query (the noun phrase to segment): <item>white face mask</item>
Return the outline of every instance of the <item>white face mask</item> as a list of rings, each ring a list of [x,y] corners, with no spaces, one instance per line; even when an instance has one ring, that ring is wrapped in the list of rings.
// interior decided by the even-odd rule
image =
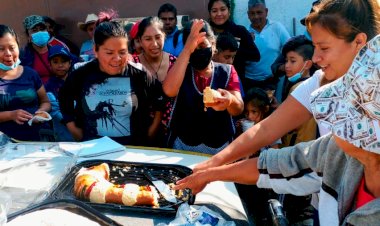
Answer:
[[[246,120],[242,120],[242,128],[243,132],[247,131],[248,129],[252,127],[255,123],[252,121]]]
[[[13,65],[9,66],[6,65],[2,63],[0,63],[0,70],[7,71],[15,69],[21,62],[18,58],[17,60]]]

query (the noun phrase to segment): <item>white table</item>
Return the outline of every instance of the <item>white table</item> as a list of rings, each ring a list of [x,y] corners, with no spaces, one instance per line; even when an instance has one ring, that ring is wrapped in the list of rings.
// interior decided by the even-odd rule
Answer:
[[[208,159],[208,157],[191,154],[187,154],[188,152],[163,149],[144,149],[133,147],[127,147],[126,152],[117,152],[99,157],[78,159],[78,162],[93,159],[100,159],[124,161],[166,164],[176,164],[186,166],[192,169],[196,164]],[[241,215],[240,220],[248,220],[243,206],[233,183],[225,182],[213,182],[208,184],[203,191],[197,194],[195,204],[213,203],[215,205],[222,208],[228,215]]]
[[[191,152],[178,152],[174,150],[155,150],[146,148],[134,147],[127,147],[126,151],[117,152],[91,158],[81,158],[77,159],[78,163],[82,161],[96,159],[151,163],[166,164],[176,164],[185,166],[192,168],[197,164],[207,159],[209,157],[189,154]],[[25,167],[21,170],[8,173],[13,175],[8,175],[6,182],[6,186],[11,187],[15,187],[21,189],[30,189],[31,193],[36,192],[48,192],[52,177],[58,174],[64,175],[64,169],[60,159],[53,160],[46,163],[36,162]],[[244,225],[248,220],[243,206],[233,183],[225,182],[212,182],[205,187],[205,189],[196,196],[195,204],[212,204],[223,210],[227,214],[240,222],[238,225]],[[150,216],[140,216],[132,215],[133,220],[130,225],[154,225],[161,222]]]

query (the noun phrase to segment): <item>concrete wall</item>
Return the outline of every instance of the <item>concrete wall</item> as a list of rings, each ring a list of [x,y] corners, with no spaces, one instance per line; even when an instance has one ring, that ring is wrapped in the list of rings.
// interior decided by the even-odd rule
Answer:
[[[305,27],[301,25],[299,21],[306,15],[309,13],[313,0],[266,0],[266,4],[268,9],[268,18],[282,23],[287,29],[291,36],[301,34],[305,31]],[[248,20],[247,11],[248,0],[235,0],[235,7],[234,18],[236,23],[246,26],[246,27],[250,25],[250,21]]]
[[[159,6],[167,2],[174,4],[178,10],[178,14],[188,15],[192,18],[203,18],[208,19],[207,4],[209,0],[1,0],[0,15],[0,23],[6,24],[12,26],[19,35],[22,45],[26,44],[26,39],[22,24],[23,19],[27,16],[32,14],[45,15],[49,16],[57,21],[57,22],[66,26],[61,33],[79,46],[87,37],[85,33],[79,30],[76,25],[78,21],[84,21],[87,13],[96,13],[108,8],[112,8],[118,11],[120,17],[124,18],[156,15]],[[269,11],[269,18],[283,23],[291,35],[295,34],[303,34],[304,28],[298,21],[305,16],[309,11],[313,0],[266,0]],[[235,0],[235,7],[234,18],[236,23],[246,26],[250,24],[246,14],[248,0]],[[295,22],[295,30],[293,27],[293,19]]]
[[[159,7],[163,4],[167,2],[174,4],[178,10],[178,14],[189,15],[192,17],[204,18],[208,18],[207,7],[208,0],[1,0],[0,15],[0,23],[9,25],[14,28],[19,35],[21,40],[21,44],[24,45],[26,41],[25,33],[23,29],[22,22],[25,17],[33,14],[42,15],[46,15],[67,27],[61,33],[68,38],[75,42],[78,46],[87,38],[86,34],[78,29],[76,25],[78,21],[84,21],[87,14],[92,13],[97,13],[105,9],[112,8],[118,11],[120,17],[124,18],[131,17],[141,17],[156,15]]]

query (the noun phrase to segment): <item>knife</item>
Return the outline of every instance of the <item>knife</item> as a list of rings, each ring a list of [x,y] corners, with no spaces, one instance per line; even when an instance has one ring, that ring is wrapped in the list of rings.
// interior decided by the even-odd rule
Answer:
[[[149,173],[149,170],[144,170],[144,173],[146,177],[147,177],[162,195],[166,200],[172,203],[177,203],[177,201],[176,197],[172,194],[172,190],[170,188],[164,181],[160,180],[152,175],[150,171]]]

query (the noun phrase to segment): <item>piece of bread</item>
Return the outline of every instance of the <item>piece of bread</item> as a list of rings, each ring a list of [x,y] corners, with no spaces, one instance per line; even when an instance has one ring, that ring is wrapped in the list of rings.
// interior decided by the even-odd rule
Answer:
[[[43,118],[49,118],[47,114],[44,112],[39,112],[35,114],[35,116],[39,116]]]
[[[142,205],[153,206],[158,206],[158,194],[154,187],[150,186],[140,186],[136,184],[130,183],[122,185],[119,185],[109,182],[109,165],[103,162],[102,164],[88,168],[82,168],[78,173],[75,179],[74,188],[74,193],[77,198],[95,203],[110,203],[121,204],[129,206],[138,206]]]
[[[206,87],[203,91],[203,101],[205,104],[214,103],[215,103],[215,99],[213,98],[215,98],[221,97],[221,94],[219,92],[215,90],[210,88],[211,87]]]

